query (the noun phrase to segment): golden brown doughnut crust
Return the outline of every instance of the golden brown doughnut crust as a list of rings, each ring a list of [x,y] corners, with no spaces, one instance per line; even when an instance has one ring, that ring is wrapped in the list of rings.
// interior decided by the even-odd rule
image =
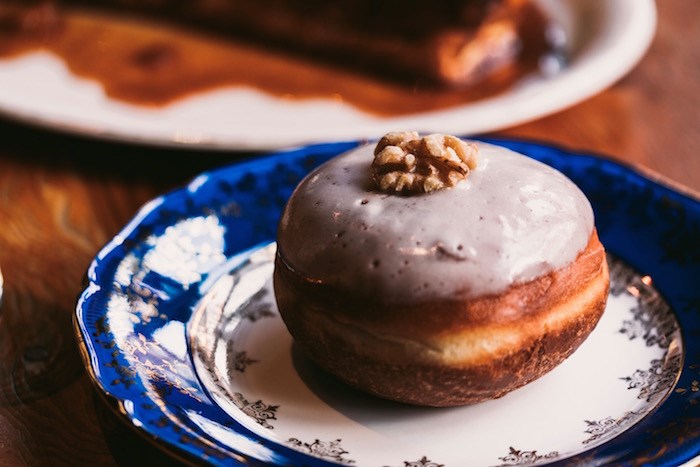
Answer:
[[[282,251],[278,251],[274,276],[275,292],[281,316],[298,344],[312,360],[347,383],[381,397],[419,405],[452,406],[473,403],[501,396],[547,373],[576,350],[594,328],[603,312],[607,300],[609,281],[605,252],[594,229],[586,247],[572,264],[526,283],[512,286],[501,294],[473,299],[405,304],[384,302],[381,298],[335,290],[326,285],[307,281],[287,265]]]

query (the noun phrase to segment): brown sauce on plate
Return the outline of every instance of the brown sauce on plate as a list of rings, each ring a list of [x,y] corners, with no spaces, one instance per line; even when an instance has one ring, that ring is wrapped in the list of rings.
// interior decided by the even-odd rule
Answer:
[[[40,8],[29,24],[15,24],[0,17],[0,57],[13,57],[39,50],[47,50],[61,58],[75,75],[99,81],[110,98],[134,104],[157,107],[164,106],[184,97],[214,89],[226,87],[249,87],[286,100],[301,100],[315,98],[330,99],[350,105],[376,115],[393,116],[448,108],[492,96],[505,91],[525,75],[538,72],[538,60],[548,49],[544,33],[546,22],[542,14],[534,9],[525,22],[528,30],[522,31],[523,49],[519,62],[499,72],[476,86],[466,89],[440,89],[422,82],[403,83],[324,63],[282,51],[266,48],[170,23],[110,13],[81,10],[52,11],[52,6],[42,12]]]

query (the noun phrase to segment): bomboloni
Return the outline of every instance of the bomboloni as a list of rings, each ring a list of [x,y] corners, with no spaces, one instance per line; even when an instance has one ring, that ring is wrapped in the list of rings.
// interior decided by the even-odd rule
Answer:
[[[502,147],[461,141],[451,136],[404,133],[387,134],[377,145],[366,145],[336,157],[307,176],[292,194],[279,224],[274,279],[275,294],[281,316],[298,345],[314,362],[350,385],[381,397],[417,405],[456,406],[497,398],[547,373],[575,351],[596,325],[605,307],[610,283],[604,249],[597,236],[591,204],[574,183],[553,168]]]

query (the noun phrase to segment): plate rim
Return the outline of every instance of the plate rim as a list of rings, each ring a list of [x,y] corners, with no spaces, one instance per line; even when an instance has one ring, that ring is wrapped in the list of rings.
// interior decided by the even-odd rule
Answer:
[[[92,343],[89,332],[83,322],[83,304],[92,286],[96,286],[94,272],[99,262],[108,254],[123,244],[129,233],[134,230],[147,215],[157,209],[168,197],[187,190],[190,185],[205,177],[233,170],[243,170],[247,167],[256,165],[262,161],[273,161],[281,157],[295,153],[305,153],[311,151],[329,151],[346,150],[360,144],[364,141],[342,141],[333,143],[322,143],[280,151],[271,152],[259,157],[251,157],[239,160],[228,165],[203,172],[181,186],[154,198],[144,204],[107,244],[102,247],[91,262],[86,274],[86,285],[78,299],[72,321],[82,360],[90,380],[110,408],[135,432],[168,455],[182,461],[201,463],[202,459],[196,456],[181,446],[164,441],[154,433],[137,427],[125,407],[124,402],[112,393],[101,378],[93,365]],[[599,154],[594,152],[572,150],[559,145],[531,139],[501,137],[497,138],[475,138],[482,141],[494,144],[505,143],[523,147],[534,146],[540,148],[599,160],[615,165],[652,184],[666,191],[700,205],[700,193],[671,180],[652,170],[637,164],[622,161],[612,156]],[[656,411],[663,406],[674,389],[668,394],[643,420],[653,416]],[[685,368],[685,352],[682,367],[672,388],[675,388]],[[700,459],[700,452],[695,457],[685,460],[683,465],[692,465],[693,461]],[[188,354],[191,358],[189,346],[188,341]],[[683,341],[687,343],[687,338],[683,336]],[[605,446],[610,440],[598,447]],[[684,334],[683,326],[679,330]],[[566,462],[566,458],[557,462]],[[679,191],[675,188],[680,187],[683,191]]]

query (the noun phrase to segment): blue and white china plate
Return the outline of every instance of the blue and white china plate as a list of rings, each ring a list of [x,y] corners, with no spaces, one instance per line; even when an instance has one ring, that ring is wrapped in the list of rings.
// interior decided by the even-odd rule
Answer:
[[[191,95],[165,107],[147,107],[129,104],[109,97],[97,82],[74,75],[59,58],[45,51],[0,60],[0,114],[32,124],[98,138],[162,146],[185,146],[221,150],[269,150],[327,141],[376,138],[397,128],[418,128],[424,131],[458,134],[476,134],[512,126],[567,108],[607,88],[631,70],[647,50],[656,29],[656,9],[654,0],[535,0],[547,10],[561,27],[557,42],[567,57],[567,66],[559,73],[531,73],[502,93],[482,100],[462,103],[449,108],[388,117],[365,112],[351,104],[339,94],[311,99],[291,99],[287,96],[278,97],[250,87],[225,87]],[[545,60],[544,70],[557,67],[558,60]]]
[[[601,323],[575,354],[548,375],[498,400],[452,409],[417,408],[380,400],[351,390],[311,365],[298,351],[277,313],[270,283],[277,220],[287,199],[300,179],[318,164],[358,144],[353,142],[317,145],[269,155],[198,176],[184,188],[153,200],[100,252],[88,271],[88,285],[77,304],[76,327],[86,364],[101,393],[141,433],[176,456],[219,465],[271,464],[276,465],[477,466],[622,464],[679,465],[700,456],[700,264],[700,200],[646,177],[636,170],[607,159],[527,142],[491,140],[558,168],[578,184],[593,203],[600,237],[608,250],[612,281],[609,303]]]

